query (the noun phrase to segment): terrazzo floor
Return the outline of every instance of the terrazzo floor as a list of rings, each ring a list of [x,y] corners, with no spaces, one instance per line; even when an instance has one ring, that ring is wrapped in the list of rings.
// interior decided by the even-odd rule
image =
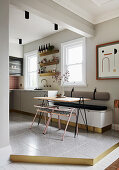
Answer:
[[[44,128],[44,124],[37,125],[36,121],[31,131],[29,128],[31,124],[32,118],[33,117],[15,113],[10,113],[10,143],[12,148],[13,154],[19,154],[41,156],[69,157],[76,158],[94,158],[118,142],[119,142],[119,132],[113,131],[108,131],[102,134],[98,134],[90,132],[88,133],[84,130],[79,130],[79,134],[77,138],[74,138],[74,128],[68,128],[68,130],[64,139],[64,141],[61,141],[61,136],[63,132],[63,130],[57,130],[57,124],[52,124],[52,126],[49,126],[47,134],[45,135],[42,134]],[[33,170],[34,168],[40,170],[75,170],[81,169],[81,170],[85,169],[90,170],[102,170],[109,166],[109,165],[119,157],[119,148],[117,148],[98,163],[92,167],[93,166],[85,166],[51,165],[29,164],[7,162],[6,166],[2,166],[1,165],[0,170],[12,170],[16,169],[21,170]],[[64,126],[61,127],[64,128]]]
[[[62,128],[62,130],[58,130],[57,128],[57,124],[55,123],[48,127],[47,135],[43,135],[42,133],[45,126],[44,124],[37,125],[37,122],[35,122],[33,128],[29,130],[30,124],[31,126],[32,117],[16,113],[11,113],[10,116],[10,141],[14,155],[15,154],[33,155],[40,156],[48,156],[61,157],[82,158],[94,158],[98,156],[109,148],[115,144],[119,142],[119,132],[113,131],[108,131],[102,134],[100,134],[89,132],[88,133],[84,130],[79,130],[79,134],[78,137],[74,138],[74,129],[73,127],[69,127],[64,139],[64,141],[61,141],[61,137],[64,131]],[[64,128],[64,126],[61,127]]]

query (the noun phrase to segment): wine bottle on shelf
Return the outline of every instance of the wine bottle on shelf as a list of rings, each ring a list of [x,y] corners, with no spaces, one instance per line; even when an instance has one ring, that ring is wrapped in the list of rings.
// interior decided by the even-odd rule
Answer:
[[[48,51],[48,47],[46,43],[46,53]]]
[[[49,51],[51,46],[49,42],[48,47],[48,51]]]
[[[38,49],[39,53],[41,53],[41,49],[39,45],[39,51]]]
[[[43,52],[46,52],[46,49],[44,44]]]
[[[41,54],[43,51],[42,45],[41,44]]]

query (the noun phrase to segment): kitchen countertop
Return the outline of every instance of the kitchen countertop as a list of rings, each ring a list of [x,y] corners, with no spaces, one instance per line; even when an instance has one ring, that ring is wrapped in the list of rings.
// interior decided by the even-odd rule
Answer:
[[[46,90],[42,89],[44,90],[39,90],[27,89],[9,89],[9,91],[59,91],[57,90],[50,90],[48,89]]]

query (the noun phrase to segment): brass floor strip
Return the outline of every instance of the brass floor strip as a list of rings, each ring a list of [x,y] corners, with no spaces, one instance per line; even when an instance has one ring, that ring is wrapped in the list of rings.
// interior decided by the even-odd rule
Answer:
[[[18,162],[29,163],[33,163],[48,164],[63,164],[78,165],[88,165],[92,166],[93,164],[93,159],[73,158],[58,157],[54,157],[40,156],[35,156],[19,155],[12,155],[11,154],[10,159],[13,162]]]
[[[93,160],[93,165],[100,161],[102,159],[114,150],[118,147],[119,147],[119,141],[118,143],[114,145],[110,148],[108,149],[97,157]]]
[[[59,157],[55,157],[39,156],[35,156],[19,155],[10,155],[10,159],[12,162],[16,162],[31,163],[49,164],[62,164],[77,165],[87,165],[92,166],[99,162],[102,159],[118,147],[119,147],[119,143],[116,144],[112,146],[112,147],[108,149],[97,157],[93,159],[79,158],[71,158]]]

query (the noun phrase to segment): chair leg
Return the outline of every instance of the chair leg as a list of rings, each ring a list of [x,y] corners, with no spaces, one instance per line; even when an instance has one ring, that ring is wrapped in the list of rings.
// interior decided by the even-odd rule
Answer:
[[[31,128],[32,128],[33,125],[36,118],[38,114],[38,110],[37,110],[32,122],[30,129]]]
[[[45,124],[46,126],[46,113],[44,113],[44,118]]]
[[[48,127],[52,117],[52,114],[50,114],[50,116],[46,124],[46,126],[43,132],[44,136],[46,134],[47,130]]]
[[[40,112],[38,123],[38,126],[40,124],[42,117],[42,112]]]
[[[64,133],[62,137],[62,142],[64,140],[64,136],[66,132],[68,125],[72,115],[72,113],[71,113],[68,119],[65,129]]]
[[[61,128],[60,116],[58,114],[58,125],[59,131]]]

